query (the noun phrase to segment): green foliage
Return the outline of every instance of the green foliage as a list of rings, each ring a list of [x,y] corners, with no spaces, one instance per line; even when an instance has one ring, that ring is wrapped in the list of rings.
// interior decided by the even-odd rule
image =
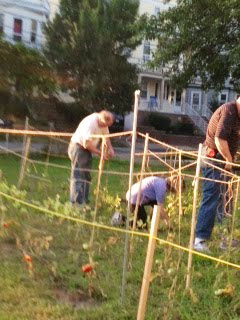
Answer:
[[[34,97],[34,91],[39,96],[45,94],[49,94],[55,91],[56,85],[55,77],[52,69],[44,56],[39,51],[29,48],[28,48],[21,44],[14,45],[5,41],[0,38],[0,54],[1,58],[0,71],[0,87],[1,97],[4,97],[4,101],[0,102],[2,106],[1,111],[4,113],[12,113],[17,116],[24,116],[31,112],[30,98]]]
[[[124,305],[119,303],[125,238],[125,233],[96,228],[93,252],[88,245],[91,231],[91,227],[61,218],[53,217],[38,210],[33,209],[0,196],[0,236],[0,280],[1,302],[0,319],[39,319],[84,320],[115,319],[120,320],[135,319],[138,305],[148,240],[145,235],[133,236],[129,265],[127,274],[126,299]],[[186,292],[187,253],[157,241],[151,276],[151,281],[147,304],[145,320],[165,319],[174,320],[178,319],[205,320],[209,319],[209,309],[216,320],[226,320],[239,319],[240,311],[239,284],[240,271],[201,257],[194,256],[191,277],[191,290]],[[49,166],[48,177],[52,182],[48,189],[41,180],[42,188],[37,188],[36,184],[26,178],[26,190],[22,191],[5,183],[0,183],[0,191],[29,202],[32,202],[44,209],[52,210],[62,215],[92,221],[91,210],[83,206],[77,208],[64,201],[63,193],[67,191],[61,187],[67,179],[67,175],[62,168],[52,170]],[[192,181],[186,178],[187,190],[182,196],[183,215],[179,217],[179,198],[169,193],[165,201],[165,207],[169,214],[171,223],[171,230],[166,229],[160,220],[159,238],[188,247],[193,205],[193,194]],[[118,194],[125,193],[128,183],[128,177],[123,181],[123,176],[110,176],[106,179],[105,173],[101,182],[100,205],[97,214],[97,222],[109,225],[110,214],[119,204]],[[216,226],[212,237],[212,255],[239,264],[239,249],[224,253],[218,249],[220,227]],[[17,165],[17,159],[5,156],[0,158],[0,163],[6,177]],[[129,163],[114,159],[109,165],[110,169],[118,171],[126,171],[129,167]],[[89,263],[90,252],[93,260],[94,270],[92,274],[85,274],[81,271],[82,265]],[[236,229],[233,235],[239,237],[239,215],[236,211]],[[233,288],[230,295],[215,295],[226,288]],[[158,170],[163,167],[151,165],[151,170]],[[68,163],[66,159],[57,159],[61,164]],[[32,259],[31,263],[25,260],[28,256]],[[95,197],[89,205],[94,206]],[[35,164],[35,174],[39,166]],[[192,175],[195,171],[186,171]],[[56,159],[50,161],[56,164]],[[8,222],[8,228],[3,227]]]
[[[155,112],[149,114],[149,118],[148,118],[150,125],[154,127],[154,128],[158,130],[169,131],[170,129],[171,123],[171,119],[168,117],[167,117]]]
[[[178,0],[176,6],[171,8],[157,16],[152,16],[146,24],[146,37],[158,40],[158,46],[155,55],[154,66],[164,66],[167,72],[177,87],[186,87],[189,82],[196,76],[200,76],[202,80],[202,87],[205,89],[212,87],[219,89],[223,87],[225,81],[231,74],[231,82],[236,90],[240,90],[240,50],[239,46],[240,28],[240,8],[237,4],[237,0],[200,0]]]
[[[5,41],[0,39],[1,66],[0,67],[0,88],[9,91],[14,85],[16,95],[22,98],[33,95],[33,89],[37,89],[39,94],[44,93],[48,93],[53,91],[55,87],[55,80],[50,66],[42,54],[37,51],[33,49],[28,48],[21,44],[13,45]]]
[[[138,5],[138,1],[134,0],[113,0],[109,1],[103,0],[90,0],[76,1],[62,0],[60,4],[60,9],[54,20],[46,25],[45,31],[47,40],[46,55],[55,66],[58,71],[59,82],[64,89],[68,89],[70,93],[76,100],[80,107],[90,112],[107,108],[122,114],[125,110],[130,110],[132,102],[132,92],[137,88],[136,67],[129,63],[128,60],[130,53],[140,42],[135,21],[137,17]]]
[[[195,131],[194,125],[192,123],[188,123],[180,122],[172,126],[171,127],[171,131],[173,134],[186,135],[193,135],[194,133],[194,129]]]
[[[58,112],[64,115],[64,116],[68,121],[70,123],[78,125],[80,120],[87,116],[89,113],[89,111],[85,108],[81,107],[79,103],[69,103],[57,102],[56,104],[56,108]]]
[[[219,106],[219,101],[218,103],[217,99],[213,99],[210,103],[210,107],[212,112],[214,112]]]
[[[27,115],[29,115],[29,111],[27,107],[26,103],[24,103],[19,96],[13,94],[5,88],[4,90],[0,90],[0,116],[6,117],[4,116],[11,114],[12,114],[17,117],[22,118],[23,118]]]

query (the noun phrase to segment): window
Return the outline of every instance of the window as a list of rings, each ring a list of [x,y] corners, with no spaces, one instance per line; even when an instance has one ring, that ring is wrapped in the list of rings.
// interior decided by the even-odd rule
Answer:
[[[154,11],[154,15],[158,15],[160,12],[160,8],[159,7],[155,7]]]
[[[141,84],[141,98],[147,98],[147,81],[142,79]]]
[[[220,105],[225,104],[228,100],[228,93],[227,91],[224,91],[220,92],[220,93],[218,97],[218,101]]]
[[[145,63],[149,61],[150,61],[150,59],[149,55],[143,55],[143,62]]]
[[[177,90],[176,91],[176,105],[179,106],[181,105],[181,101],[182,95],[181,91]]]
[[[13,30],[14,34],[13,36],[13,40],[16,41],[20,42],[22,39],[22,20],[20,19],[14,19],[14,26]]]
[[[201,92],[192,91],[191,94],[191,104],[193,108],[199,112],[200,111],[201,103]]]
[[[168,83],[165,83],[164,90],[163,100],[164,98],[166,101],[169,97],[169,95],[170,87]]]
[[[2,14],[0,14],[0,34],[4,32],[4,15]]]
[[[159,85],[156,81],[155,86],[155,97],[158,97]]]
[[[193,93],[192,100],[192,104],[195,105],[199,105],[199,93]]]
[[[36,43],[37,29],[37,22],[36,20],[32,20],[31,29],[31,41],[32,43]]]
[[[150,42],[149,41],[145,41],[144,43],[143,54],[146,55],[150,55]]]

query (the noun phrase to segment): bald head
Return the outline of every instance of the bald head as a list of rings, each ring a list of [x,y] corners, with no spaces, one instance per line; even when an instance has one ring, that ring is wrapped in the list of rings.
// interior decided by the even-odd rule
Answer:
[[[102,127],[108,127],[112,125],[114,121],[114,117],[112,113],[108,111],[104,110],[103,110],[98,113],[99,119],[99,126]]]

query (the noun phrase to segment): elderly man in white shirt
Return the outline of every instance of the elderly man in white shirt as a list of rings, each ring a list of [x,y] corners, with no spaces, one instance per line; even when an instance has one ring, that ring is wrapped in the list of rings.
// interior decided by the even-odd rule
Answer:
[[[70,202],[79,204],[88,203],[89,187],[91,179],[90,171],[92,163],[92,153],[101,156],[101,150],[97,147],[101,138],[90,137],[93,135],[103,135],[109,133],[108,127],[112,125],[114,121],[114,117],[113,114],[104,110],[98,113],[94,113],[84,118],[80,123],[77,129],[71,139],[68,150],[68,154],[71,161],[70,195]],[[108,150],[107,154],[103,156],[105,160],[114,156],[114,151],[111,144],[110,139],[106,139],[107,150]]]

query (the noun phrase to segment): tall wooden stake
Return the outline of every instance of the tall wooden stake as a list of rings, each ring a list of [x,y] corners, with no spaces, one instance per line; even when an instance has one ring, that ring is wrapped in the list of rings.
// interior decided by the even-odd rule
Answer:
[[[47,154],[46,159],[45,170],[45,174],[47,174],[49,163],[50,156],[52,144],[52,137],[50,136],[48,141]],[[53,125],[51,124],[50,123],[49,130],[51,133],[52,131]]]
[[[198,192],[199,184],[199,180],[201,164],[201,158],[202,148],[202,144],[199,144],[198,156],[196,169],[196,173],[194,187],[193,209],[192,215],[191,230],[190,238],[189,247],[190,250],[193,250],[193,245],[195,233],[196,215],[197,196]],[[190,251],[188,257],[188,265],[186,283],[186,289],[189,289],[190,287],[191,276],[192,258],[192,252]]]
[[[98,177],[97,184],[96,195],[95,202],[95,206],[93,218],[93,222],[97,221],[96,220],[97,211],[98,207],[98,203],[100,187],[102,172],[103,171],[105,147],[106,143],[106,139],[104,136],[102,139],[101,151],[101,155],[99,163]],[[94,237],[95,229],[94,225],[92,228],[90,242],[90,248],[92,249]]]
[[[27,136],[25,133],[23,136],[22,153],[22,157],[20,166],[20,170],[19,177],[18,186],[20,186],[22,182],[22,181],[19,180],[22,179],[23,179],[22,176],[23,173],[22,172],[23,165],[25,160],[24,159],[24,155],[26,146],[26,142]],[[25,121],[24,130],[27,131],[29,127],[29,118],[27,117],[25,117]]]
[[[156,205],[154,207],[151,223],[150,235],[145,263],[144,273],[142,283],[141,291],[140,295],[138,311],[137,316],[137,320],[143,320],[145,316],[146,307],[150,280],[154,254],[156,242],[157,233],[160,217],[160,207]]]
[[[233,236],[234,227],[236,215],[238,202],[239,190],[240,179],[238,178],[236,189],[236,190],[233,194],[235,193],[235,197],[233,207],[232,217],[231,226],[231,230],[230,237],[228,245],[228,254],[230,254],[230,250],[232,242]]]
[[[9,150],[8,152],[9,148],[9,133],[6,133],[6,144],[5,142],[6,146],[6,150],[7,148],[6,152],[8,155]]]
[[[180,150],[179,155],[179,246],[181,242],[181,225],[182,209],[182,174],[181,169],[182,171],[181,167],[182,155]]]
[[[27,117],[25,117],[25,122],[24,129],[26,132],[29,128],[29,118]],[[22,155],[23,157],[26,142],[27,136],[28,135],[24,134],[23,139],[23,144]]]
[[[18,188],[20,188],[23,182],[23,181],[25,174],[27,163],[27,161],[29,153],[31,140],[31,136],[27,136],[27,137],[24,149],[23,158],[22,157],[20,172],[18,184]]]
[[[133,122],[132,135],[131,156],[130,162],[129,183],[129,198],[131,198],[131,190],[133,179],[134,164],[135,156],[135,150],[137,134],[137,126],[138,108],[139,104],[140,90],[136,90],[135,93],[134,114]],[[129,235],[130,234],[126,233],[125,238],[124,256],[123,267],[122,279],[121,296],[121,303],[123,303],[125,298],[126,275],[128,265],[128,261],[129,239]],[[127,231],[129,228],[129,222],[131,211],[131,205],[129,201],[128,204],[127,212],[126,227]]]

